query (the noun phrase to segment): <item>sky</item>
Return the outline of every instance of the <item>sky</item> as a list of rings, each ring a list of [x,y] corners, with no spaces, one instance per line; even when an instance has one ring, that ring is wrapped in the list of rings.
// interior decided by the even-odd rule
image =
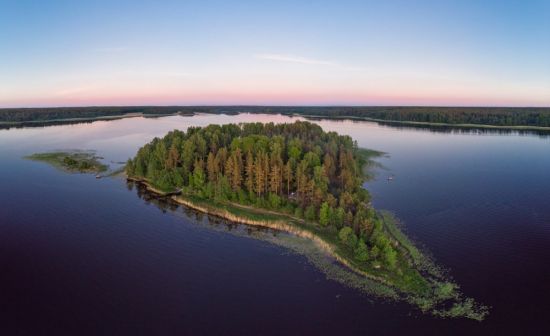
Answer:
[[[550,0],[480,0],[296,1],[184,1],[124,1],[0,0],[0,107],[123,105],[386,105],[489,106],[550,106]]]

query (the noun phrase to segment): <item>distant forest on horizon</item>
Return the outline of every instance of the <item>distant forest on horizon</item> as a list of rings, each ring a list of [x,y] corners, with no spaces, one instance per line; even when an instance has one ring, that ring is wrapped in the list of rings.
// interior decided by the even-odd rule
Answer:
[[[0,123],[11,123],[42,122],[66,119],[87,119],[122,116],[134,113],[139,113],[150,116],[156,116],[179,113],[185,115],[191,115],[195,113],[226,114],[251,113],[314,116],[329,118],[354,118],[377,119],[387,121],[455,124],[474,124],[478,125],[511,126],[550,127],[550,107],[472,107],[398,106],[254,106],[250,105],[242,106],[116,106],[62,107],[18,108],[0,108]]]

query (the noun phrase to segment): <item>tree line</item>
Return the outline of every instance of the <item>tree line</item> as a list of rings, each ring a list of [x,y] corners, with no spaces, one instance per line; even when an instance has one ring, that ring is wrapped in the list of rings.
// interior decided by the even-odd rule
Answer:
[[[383,231],[370,202],[370,194],[361,186],[364,178],[362,169],[366,159],[352,138],[332,132],[324,132],[319,125],[298,121],[291,124],[256,123],[219,125],[210,125],[206,127],[189,127],[186,132],[174,130],[162,138],[156,138],[138,150],[136,156],[127,162],[126,169],[128,176],[144,180],[165,192],[180,188],[186,194],[218,202],[230,202],[278,211],[316,223],[334,234],[358,262],[369,262],[391,268],[395,267],[397,260],[397,252]]]
[[[146,106],[110,107],[66,107],[44,108],[8,108],[0,109],[0,122],[17,122],[40,121],[75,118],[90,118],[121,115],[132,113],[141,113],[154,116],[159,115],[177,113],[187,114],[200,113],[226,114],[253,113],[316,116],[331,118],[366,118],[390,121],[404,121],[451,124],[471,124],[505,126],[539,126],[550,127],[550,108],[542,108],[526,107],[522,108],[510,107],[419,107],[397,106],[285,106]]]

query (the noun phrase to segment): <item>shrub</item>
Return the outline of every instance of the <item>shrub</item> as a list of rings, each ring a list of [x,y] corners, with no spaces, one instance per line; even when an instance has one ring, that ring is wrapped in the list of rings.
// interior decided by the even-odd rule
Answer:
[[[380,249],[376,245],[372,247],[370,252],[371,258],[376,259],[380,256]]]
[[[247,194],[244,190],[240,189],[238,191],[238,202],[242,204],[248,204],[248,199]]]
[[[443,299],[447,299],[453,297],[456,286],[455,284],[448,282],[443,282],[445,283],[440,283],[435,289],[435,294],[438,298]]]
[[[295,214],[295,210],[293,205],[289,203],[286,203],[282,209],[282,211],[288,214]]]
[[[269,199],[269,204],[271,208],[276,210],[280,208],[281,204],[281,199],[278,195],[271,193],[270,193],[268,197]]]
[[[304,216],[306,220],[314,221],[316,218],[316,211],[314,206],[312,205],[311,205],[307,207],[305,211]]]

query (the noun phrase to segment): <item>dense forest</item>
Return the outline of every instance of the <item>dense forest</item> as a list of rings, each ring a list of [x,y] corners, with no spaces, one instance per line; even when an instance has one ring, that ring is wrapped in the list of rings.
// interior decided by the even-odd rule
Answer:
[[[233,202],[282,212],[327,227],[332,227],[339,238],[354,254],[356,260],[390,268],[396,267],[397,252],[391,245],[389,240],[381,231],[370,203],[369,193],[362,187],[363,177],[362,167],[365,162],[364,153],[350,137],[323,131],[318,125],[299,121],[292,124],[257,123],[221,125],[211,125],[205,128],[191,127],[185,132],[174,130],[161,139],[157,138],[140,149],[135,157],[129,160],[126,167],[128,176],[145,180],[156,188],[166,191],[181,189],[185,193],[220,202]]]
[[[0,109],[0,122],[35,122],[77,118],[80,119],[89,119],[101,117],[106,117],[121,116],[136,113],[141,113],[147,115],[161,115],[179,113],[186,113],[182,107],[172,106],[130,106],[126,107],[112,106],[103,106],[99,107],[55,107],[33,108],[8,108]]]
[[[456,124],[476,124],[480,125],[550,127],[550,108],[479,107],[421,107],[363,106],[349,107],[324,106],[317,107],[305,106],[147,106],[135,106],[131,107],[74,107],[52,108],[10,108],[0,109],[0,122],[23,123],[75,118],[88,119],[100,117],[118,116],[133,113],[142,113],[150,116],[179,113],[183,114],[204,113],[226,114],[249,113],[259,113],[313,116],[318,116],[330,118],[365,118],[392,121]]]

